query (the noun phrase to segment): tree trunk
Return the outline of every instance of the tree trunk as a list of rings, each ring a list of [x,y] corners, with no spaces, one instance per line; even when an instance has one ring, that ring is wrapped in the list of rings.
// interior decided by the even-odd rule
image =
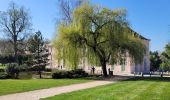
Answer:
[[[107,77],[108,76],[106,66],[106,62],[103,62],[102,65],[103,76]]]
[[[15,61],[18,65],[19,63],[18,58],[18,54],[17,50],[18,52],[17,43],[17,35],[14,35],[14,55]]]
[[[39,77],[41,80],[42,76],[41,74],[42,74],[40,70],[39,72]]]

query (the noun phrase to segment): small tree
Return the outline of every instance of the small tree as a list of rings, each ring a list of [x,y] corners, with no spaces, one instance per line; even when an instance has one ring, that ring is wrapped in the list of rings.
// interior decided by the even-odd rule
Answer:
[[[161,58],[162,61],[160,69],[168,71],[170,71],[170,43],[169,43],[165,46],[165,50],[163,53],[162,51]]]
[[[161,62],[161,59],[159,54],[156,50],[155,52],[150,52],[150,61],[151,71],[154,71],[159,70]]]
[[[5,70],[9,77],[10,76],[12,78],[18,78],[19,74],[19,68],[17,63],[10,63],[6,64],[7,67],[5,69]]]
[[[41,32],[39,31],[35,33],[36,34],[32,36],[28,41],[28,49],[31,54],[32,54],[33,58],[32,65],[33,65],[33,69],[37,70],[39,75],[40,75],[40,79],[41,78],[43,77],[41,76],[43,69],[44,71],[47,64],[48,66],[48,57],[49,55],[47,47],[46,49],[45,41],[42,36]]]

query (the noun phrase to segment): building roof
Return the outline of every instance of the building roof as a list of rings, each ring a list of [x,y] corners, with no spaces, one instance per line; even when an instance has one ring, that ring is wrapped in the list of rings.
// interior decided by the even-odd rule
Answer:
[[[140,38],[144,40],[150,41],[150,39],[146,38],[133,30],[130,28],[129,27],[130,30],[134,35],[135,36]]]

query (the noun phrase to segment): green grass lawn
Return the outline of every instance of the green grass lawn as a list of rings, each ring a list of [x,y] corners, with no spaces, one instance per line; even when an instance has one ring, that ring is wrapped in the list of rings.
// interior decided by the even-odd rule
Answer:
[[[94,88],[68,93],[63,94],[56,96],[50,97],[42,100],[170,100],[170,79],[164,79],[154,78],[150,79],[146,78],[148,79],[133,80],[123,81],[113,84],[109,85],[101,86]]]
[[[91,80],[75,79],[39,79],[23,80],[14,80],[10,79],[12,80],[0,80],[0,95],[2,95],[14,93],[29,91],[34,90],[48,88],[67,85],[78,83],[81,83],[90,81]]]

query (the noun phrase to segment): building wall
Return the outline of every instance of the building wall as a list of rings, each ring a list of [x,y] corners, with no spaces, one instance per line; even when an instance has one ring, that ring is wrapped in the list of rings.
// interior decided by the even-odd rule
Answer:
[[[131,57],[129,56],[128,52],[126,52],[126,56],[125,61],[124,70],[121,69],[123,69],[123,65],[117,64],[111,65],[107,65],[107,72],[110,67],[111,72],[112,70],[114,74],[131,74],[135,72],[138,72],[149,73],[150,69],[150,65],[149,50],[149,40],[145,40],[142,42],[144,42],[147,48],[146,53],[144,57],[143,62],[140,64],[135,64]],[[51,45],[48,46],[50,54],[49,58],[50,60],[49,59],[49,64],[48,68],[64,69],[68,69],[66,68],[68,67],[64,66],[64,62],[62,59],[60,62],[55,59],[55,50],[53,46]],[[89,64],[87,58],[82,58],[81,63],[80,61],[79,68],[81,68],[85,70],[85,71],[91,73],[91,67],[94,65]],[[95,67],[95,73],[100,74],[102,73],[102,70],[100,66],[93,66]]]
[[[48,59],[49,59],[48,63],[50,64],[46,67],[48,68],[57,69],[65,69],[63,58],[61,61],[59,61],[56,59],[56,55],[55,51],[56,53],[54,46],[53,48],[52,44],[48,44],[47,47],[49,51],[49,54],[50,52]]]
[[[49,51],[49,58],[48,56],[49,62],[48,60],[49,66],[48,64],[47,68],[56,68],[56,64],[55,53],[54,47],[50,44],[48,44],[47,47]]]

